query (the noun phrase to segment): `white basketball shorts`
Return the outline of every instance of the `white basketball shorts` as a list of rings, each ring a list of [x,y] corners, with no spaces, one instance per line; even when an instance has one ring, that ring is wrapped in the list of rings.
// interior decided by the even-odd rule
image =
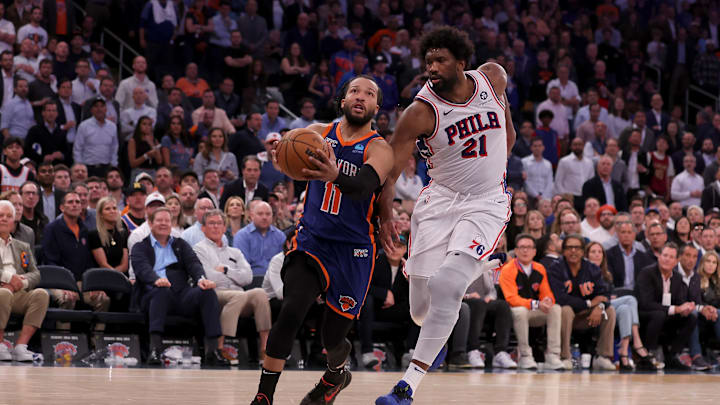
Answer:
[[[419,195],[412,216],[409,255],[405,271],[410,276],[430,277],[436,272],[443,262],[448,252],[455,251],[467,253],[480,261],[487,258],[494,251],[511,215],[510,205],[511,195],[505,192],[502,187],[498,187],[498,191],[483,195],[460,194],[432,181]]]

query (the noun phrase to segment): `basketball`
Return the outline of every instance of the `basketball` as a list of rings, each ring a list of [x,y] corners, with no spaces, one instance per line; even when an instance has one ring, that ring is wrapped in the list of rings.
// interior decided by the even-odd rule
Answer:
[[[315,131],[305,128],[297,128],[286,133],[279,142],[276,149],[276,155],[277,161],[283,173],[296,180],[307,180],[302,171],[303,167],[313,170],[317,168],[314,164],[310,162],[309,157],[317,154],[316,150],[320,149],[329,154],[325,140]]]

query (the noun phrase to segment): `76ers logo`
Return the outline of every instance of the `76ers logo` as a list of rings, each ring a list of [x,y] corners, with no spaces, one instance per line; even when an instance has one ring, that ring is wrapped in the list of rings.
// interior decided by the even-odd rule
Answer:
[[[482,255],[483,254],[485,250],[485,246],[473,239],[473,240],[470,246],[469,247],[470,249],[474,249],[478,255]]]
[[[338,300],[340,307],[343,312],[346,312],[351,310],[356,307],[357,303],[355,299],[349,296],[341,295]]]

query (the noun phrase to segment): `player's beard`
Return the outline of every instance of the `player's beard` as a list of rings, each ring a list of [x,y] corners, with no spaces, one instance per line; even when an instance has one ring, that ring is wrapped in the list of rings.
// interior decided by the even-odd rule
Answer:
[[[433,90],[437,93],[443,93],[448,92],[455,88],[458,81],[456,77],[445,77],[441,75],[433,76],[429,80],[436,79],[441,79],[436,83],[431,82]]]
[[[374,114],[372,110],[368,110],[362,117],[358,117],[353,115],[351,103],[346,102],[342,109],[345,118],[349,124],[355,127],[361,127],[365,125],[373,118]]]

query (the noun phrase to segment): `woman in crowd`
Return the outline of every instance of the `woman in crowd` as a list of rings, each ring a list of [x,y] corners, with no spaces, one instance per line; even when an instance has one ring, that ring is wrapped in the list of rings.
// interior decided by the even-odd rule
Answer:
[[[684,216],[679,218],[676,222],[675,227],[673,231],[671,236],[671,240],[681,246],[689,242],[690,238],[691,225],[689,219]]]
[[[536,241],[542,237],[545,233],[545,217],[539,210],[534,210],[528,211],[526,220],[521,233],[526,233],[532,236]]]
[[[282,78],[280,87],[288,107],[293,110],[297,109],[300,98],[304,97],[308,88],[308,77],[311,67],[304,57],[300,46],[296,41],[290,45],[288,54],[281,61]]]
[[[210,168],[217,170],[220,175],[222,184],[226,184],[238,177],[239,172],[236,158],[234,154],[227,151],[227,138],[223,130],[219,128],[212,128],[206,140],[204,149],[196,155],[193,167],[195,173],[200,175]]]
[[[615,97],[613,101],[610,104],[610,112],[608,120],[608,135],[616,139],[620,136],[621,132],[626,128],[630,127],[631,123],[629,113],[625,107],[625,100],[621,97]]]
[[[512,203],[512,215],[510,221],[507,225],[506,231],[506,235],[508,243],[508,249],[513,250],[515,237],[522,231],[526,224],[528,209],[528,200],[522,197],[514,197]]]
[[[90,230],[88,236],[88,246],[98,266],[104,268],[114,269],[123,273],[128,273],[129,257],[127,245],[127,235],[123,228],[120,218],[120,213],[117,208],[117,201],[112,197],[104,197],[97,202],[96,229]]]
[[[180,200],[177,194],[174,193],[166,198],[166,203],[165,205],[170,211],[172,219],[172,229],[181,232],[185,229],[184,224],[187,224],[183,214]]]
[[[246,217],[245,204],[242,198],[238,196],[233,196],[227,199],[224,209],[228,222],[227,229],[225,234],[228,240],[228,245],[232,247],[233,236],[242,228],[247,225],[248,222]]]
[[[163,165],[167,167],[175,166],[184,171],[191,167],[193,163],[193,157],[195,153],[188,134],[184,127],[183,119],[174,115],[170,120],[167,134],[162,137],[161,141],[163,161]]]
[[[141,172],[145,172],[154,177],[155,171],[162,163],[162,155],[160,149],[161,145],[158,143],[153,134],[152,119],[146,116],[142,116],[137,123],[132,137],[127,144],[128,161],[132,170],[130,179],[134,179]]]
[[[700,276],[700,286],[702,293],[702,302],[706,305],[710,305],[718,309],[720,308],[720,257],[715,251],[708,251],[703,256],[698,267],[698,272]],[[716,339],[720,339],[720,320],[716,320],[713,325]],[[702,316],[698,316],[701,328],[709,322]]]
[[[401,208],[396,209],[395,222],[399,233],[408,232],[410,231],[411,218],[409,213],[405,210]]]
[[[676,151],[679,149],[681,135],[680,130],[680,126],[677,121],[671,120],[667,125],[666,129],[665,134],[669,142],[668,154],[672,155]]]
[[[619,297],[612,294],[610,304],[615,308],[618,328],[620,335],[620,346],[618,350],[620,357],[620,371],[632,371],[633,367],[629,359],[629,345],[631,337],[633,342],[633,352],[637,358],[636,365],[639,370],[652,371],[656,370],[647,350],[643,346],[640,336],[639,327],[639,319],[637,301],[635,297],[631,295],[627,295]],[[585,257],[592,263],[600,267],[604,279],[609,287],[613,287],[612,276],[608,269],[605,252],[601,244],[597,242],[591,242],[586,246],[585,253]]]
[[[315,115],[320,119],[331,119],[335,117],[332,111],[333,109],[335,88],[333,85],[333,81],[329,71],[329,64],[327,59],[322,59],[317,66],[316,73],[313,75],[307,90],[315,96],[315,101],[318,108],[318,113]]]

